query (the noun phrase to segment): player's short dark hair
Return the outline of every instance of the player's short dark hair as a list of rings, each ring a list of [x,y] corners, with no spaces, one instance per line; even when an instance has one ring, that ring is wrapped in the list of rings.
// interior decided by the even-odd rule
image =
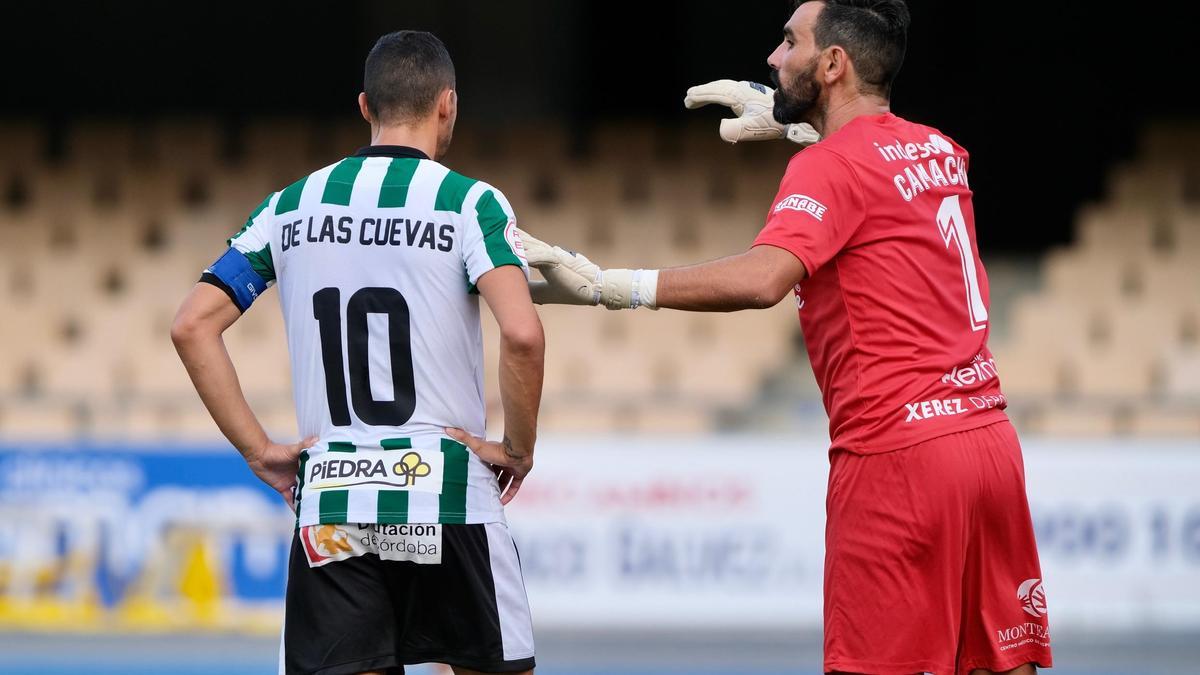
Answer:
[[[364,86],[369,111],[376,120],[384,124],[406,123],[421,118],[430,112],[439,93],[455,86],[455,69],[449,54],[443,43],[434,35],[426,31],[401,30],[381,36],[368,55],[365,63]]]
[[[886,97],[890,96],[892,84],[904,60],[910,16],[905,0],[824,0],[825,4],[817,18],[814,28],[815,41],[818,48],[823,49],[835,44],[846,50],[862,83],[873,91]]]

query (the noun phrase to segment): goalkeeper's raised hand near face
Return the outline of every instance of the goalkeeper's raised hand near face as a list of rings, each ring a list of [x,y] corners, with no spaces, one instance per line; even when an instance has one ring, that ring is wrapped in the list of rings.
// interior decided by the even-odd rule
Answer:
[[[795,288],[809,355],[830,419],[831,483],[841,486],[828,500],[824,672],[1033,672],[1035,664],[1052,665],[1044,603],[1029,600],[1041,591],[1041,576],[1026,496],[1019,443],[1003,409],[1006,404],[988,346],[988,284],[977,254],[967,151],[936,129],[904,120],[889,111],[890,87],[904,56],[909,11],[901,0],[827,0],[801,3],[786,25],[782,42],[769,59],[778,89],[725,80],[690,89],[687,107],[719,102],[739,116],[721,123],[721,137],[730,142],[788,137],[807,145],[790,160],[763,229],[748,250],[716,261],[665,270],[604,269],[580,254],[524,236],[528,260],[546,278],[532,287],[535,302],[713,311],[771,307]]]

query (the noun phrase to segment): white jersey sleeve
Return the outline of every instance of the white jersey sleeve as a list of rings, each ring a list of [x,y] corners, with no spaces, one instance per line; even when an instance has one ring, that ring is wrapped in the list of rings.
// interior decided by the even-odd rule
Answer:
[[[517,230],[516,216],[510,204],[501,191],[481,181],[472,185],[465,197],[462,214],[467,226],[463,234],[462,254],[470,290],[474,291],[479,278],[485,273],[498,267],[509,265],[520,267],[528,279],[529,273],[528,266]]]
[[[244,254],[252,267],[269,286],[275,284],[276,274],[271,250],[273,214],[281,193],[276,192],[270,195],[260,203],[250,215],[242,229],[228,240],[228,245]]]

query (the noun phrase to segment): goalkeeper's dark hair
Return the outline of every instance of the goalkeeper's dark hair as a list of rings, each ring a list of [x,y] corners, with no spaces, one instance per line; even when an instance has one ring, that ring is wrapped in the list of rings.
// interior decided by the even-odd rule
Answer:
[[[824,5],[814,25],[814,35],[817,48],[824,49],[833,45],[841,46],[848,54],[863,85],[876,93],[890,98],[892,84],[904,60],[910,16],[905,0],[824,0]]]
[[[388,125],[412,122],[426,116],[435,104],[438,94],[444,90],[455,86],[455,69],[449,54],[443,43],[433,34],[424,31],[400,30],[380,37],[368,55],[365,63],[364,86],[369,111],[379,123]]]

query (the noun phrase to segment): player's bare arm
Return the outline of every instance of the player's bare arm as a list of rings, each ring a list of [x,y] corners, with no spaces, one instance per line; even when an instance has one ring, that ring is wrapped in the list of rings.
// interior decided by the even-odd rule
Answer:
[[[182,303],[172,325],[171,336],[177,351],[200,397],[222,433],[240,452],[256,475],[280,494],[290,507],[294,507],[292,489],[295,484],[300,452],[316,443],[315,437],[290,445],[274,443],[269,437],[247,403],[233,364],[225,347],[222,335],[241,316],[241,312],[225,292],[209,283],[198,283]]]
[[[501,504],[507,504],[515,497],[525,477],[532,468],[537,418],[543,381],[545,343],[543,329],[528,290],[524,273],[516,266],[504,266],[485,273],[479,280],[478,288],[496,319],[500,332],[499,381],[504,417],[504,433],[502,441],[490,441],[470,435],[460,429],[448,429],[447,434],[465,444],[483,460],[496,467],[502,495]]]
[[[547,244],[526,233],[521,232],[530,265],[541,272],[546,281],[530,284],[534,300],[540,304],[559,304],[604,305],[610,309],[646,307],[706,312],[724,312],[769,308],[776,304],[806,276],[805,266],[791,252],[772,246],[754,246],[745,252],[716,260],[682,267],[656,270],[602,269],[580,254]]]

